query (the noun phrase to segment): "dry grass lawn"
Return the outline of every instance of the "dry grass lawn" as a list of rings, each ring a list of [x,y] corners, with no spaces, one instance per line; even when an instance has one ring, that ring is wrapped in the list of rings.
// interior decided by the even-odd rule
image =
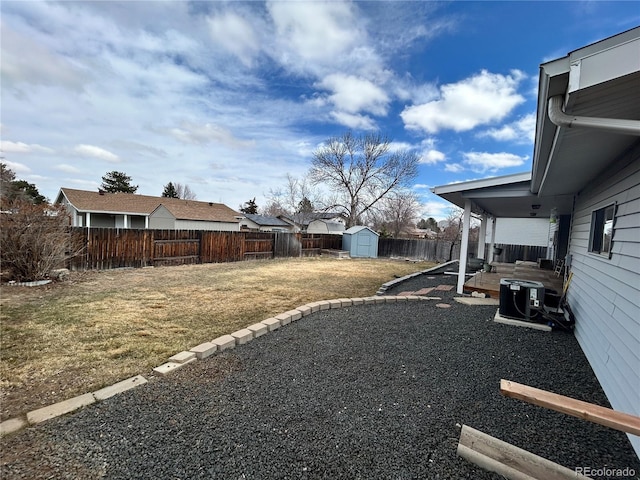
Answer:
[[[49,404],[100,388],[137,374],[148,375],[151,368],[165,362],[168,356],[312,301],[336,298],[369,296],[374,294],[382,283],[399,276],[428,268],[433,264],[379,259],[340,260],[335,258],[317,257],[233,263],[73,273],[69,280],[44,287],[1,287],[0,415],[3,420]]]

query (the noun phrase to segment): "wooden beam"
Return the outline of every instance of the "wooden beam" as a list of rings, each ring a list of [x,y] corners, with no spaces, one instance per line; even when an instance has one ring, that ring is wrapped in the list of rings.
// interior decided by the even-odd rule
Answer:
[[[500,391],[505,396],[518,399],[599,424],[618,430],[640,436],[640,417],[621,412],[550,392],[514,382],[502,379],[500,383]]]
[[[558,464],[467,426],[463,424],[457,449],[458,455],[486,470],[497,473],[510,480],[533,480],[537,479],[552,480],[573,480],[577,479],[588,480],[590,478]]]

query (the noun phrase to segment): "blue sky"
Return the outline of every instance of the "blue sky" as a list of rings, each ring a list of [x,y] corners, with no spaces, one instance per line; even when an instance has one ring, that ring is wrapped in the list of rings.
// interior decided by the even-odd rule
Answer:
[[[421,158],[420,173],[413,187],[423,203],[423,216],[445,217],[449,205],[429,193],[432,186],[531,170],[539,64],[640,24],[640,9],[636,2],[237,2],[108,2],[15,2],[1,1],[1,134],[3,159],[21,178],[36,184],[41,193],[53,200],[61,187],[95,190],[106,172],[116,170],[128,173],[141,194],[159,195],[168,181],[188,184],[200,200],[222,202],[233,208],[254,197],[261,208],[270,190],[285,186],[287,173],[299,178],[306,173],[313,151],[327,138],[351,130],[357,133],[378,131],[392,138],[395,147],[413,149]]]

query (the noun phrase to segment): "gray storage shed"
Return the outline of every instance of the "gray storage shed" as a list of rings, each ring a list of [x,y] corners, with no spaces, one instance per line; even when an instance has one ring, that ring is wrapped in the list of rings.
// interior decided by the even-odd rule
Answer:
[[[355,226],[346,230],[343,234],[343,250],[348,251],[351,257],[370,258],[377,258],[378,254],[378,242],[379,234],[365,226]]]

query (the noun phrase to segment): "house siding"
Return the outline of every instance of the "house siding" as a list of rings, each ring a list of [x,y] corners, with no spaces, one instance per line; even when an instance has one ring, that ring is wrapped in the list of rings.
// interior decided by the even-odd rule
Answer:
[[[212,222],[208,221],[186,220],[175,220],[175,229],[182,230],[197,230],[220,231],[240,231],[239,223],[225,222]]]
[[[149,229],[177,229],[177,223],[175,218],[162,204],[159,207],[155,209],[149,217]]]
[[[576,196],[570,242],[572,280],[566,298],[576,317],[575,335],[614,409],[640,416],[640,195],[640,143],[610,167],[611,174],[604,174]],[[589,252],[589,238],[592,212],[615,202],[617,206],[613,227],[613,240],[611,258]],[[636,451],[640,453],[640,438],[630,435],[630,440]]]

